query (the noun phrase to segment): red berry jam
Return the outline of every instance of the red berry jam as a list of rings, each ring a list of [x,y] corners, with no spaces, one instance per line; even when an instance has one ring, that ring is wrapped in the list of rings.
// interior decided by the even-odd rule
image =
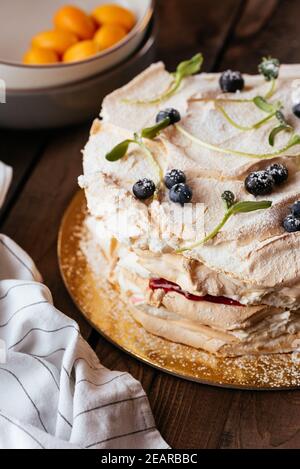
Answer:
[[[182,290],[180,286],[174,283],[161,278],[157,279],[150,279],[149,284],[149,288],[153,290],[162,289],[165,293],[172,292],[176,292],[184,296],[189,300],[196,301],[205,301],[213,303],[234,306],[245,306],[240,303],[232,299],[221,296],[214,296],[210,295],[200,296],[195,295]]]

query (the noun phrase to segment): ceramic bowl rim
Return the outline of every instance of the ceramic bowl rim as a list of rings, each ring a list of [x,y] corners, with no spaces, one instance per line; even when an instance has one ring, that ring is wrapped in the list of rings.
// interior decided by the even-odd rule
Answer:
[[[120,63],[105,71],[79,80],[74,82],[66,83],[60,85],[50,86],[32,89],[11,89],[7,88],[6,91],[7,96],[11,95],[34,94],[39,94],[47,92],[50,93],[54,91],[55,93],[63,90],[67,88],[71,88],[73,86],[77,86],[88,81],[95,79],[101,75],[104,77],[115,71],[118,67],[122,66],[126,63],[126,64],[134,60],[143,54],[152,46],[156,39],[157,30],[158,28],[157,19],[153,18],[149,25],[149,30],[147,31],[145,39],[139,48],[132,54],[126,59],[126,58]]]
[[[131,40],[135,36],[142,32],[149,24],[153,15],[154,11],[155,4],[155,0],[150,0],[150,4],[145,14],[137,23],[134,27],[126,36],[126,37],[114,46],[110,48],[105,51],[100,52],[96,54],[92,57],[82,60],[69,63],[60,63],[40,65],[30,65],[24,64],[20,62],[6,61],[0,59],[0,65],[4,65],[10,67],[27,69],[28,70],[42,69],[45,70],[49,69],[68,68],[97,61],[102,58],[106,57],[118,50],[119,50]]]

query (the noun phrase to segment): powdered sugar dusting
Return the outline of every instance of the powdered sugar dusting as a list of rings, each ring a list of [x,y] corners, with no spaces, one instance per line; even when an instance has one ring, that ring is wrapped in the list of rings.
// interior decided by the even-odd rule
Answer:
[[[236,80],[240,79],[241,75],[240,72],[236,71],[232,71],[230,68],[223,73],[223,77],[227,79]]]

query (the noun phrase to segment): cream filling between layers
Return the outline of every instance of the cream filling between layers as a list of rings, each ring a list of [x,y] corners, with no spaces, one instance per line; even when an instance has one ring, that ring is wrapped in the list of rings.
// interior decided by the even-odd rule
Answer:
[[[164,254],[156,255],[148,251],[137,250],[138,260],[139,264],[151,272],[151,275],[156,278],[164,278],[177,284],[185,291],[202,296],[209,294],[213,296],[224,296],[236,300],[245,305],[255,305],[264,304],[276,307],[287,308],[294,310],[300,308],[300,286],[297,279],[288,285],[284,285],[280,284],[264,288],[260,285],[254,282],[242,281],[225,272],[214,270],[200,261],[195,261],[173,254]]]
[[[297,340],[300,329],[300,312],[285,311],[272,313],[272,309],[260,320],[252,325],[233,330],[225,330],[207,325],[195,320],[187,319],[182,313],[170,311],[163,306],[157,307],[148,304],[143,289],[126,274],[123,268],[116,268],[116,278],[123,295],[127,301],[131,302],[134,317],[150,332],[175,341],[179,340],[175,332],[180,330],[181,341],[187,345],[197,346],[190,336],[191,334],[199,343],[197,347],[209,351],[232,355],[239,355],[245,353],[258,353],[262,351],[269,353],[282,353],[297,350],[299,345]],[[208,306],[204,302],[199,305],[204,309]],[[226,314],[226,309],[230,306],[225,306],[222,314]],[[279,345],[281,341],[285,342],[281,348]],[[146,320],[144,315],[149,316]],[[219,308],[220,304],[215,306]]]
[[[110,258],[111,268],[106,273],[109,280],[118,285],[122,295],[126,302],[131,305],[132,313],[136,320],[141,323],[149,332],[175,342],[178,342],[215,353],[231,356],[241,355],[248,353],[272,353],[293,351],[298,349],[299,345],[297,341],[300,329],[300,314],[296,312],[284,311],[264,306],[252,307],[233,307],[225,305],[210,304],[206,302],[195,302],[188,300],[174,292],[166,294],[161,291],[149,292],[148,285],[149,279],[152,275],[150,271],[140,264],[138,255],[124,247],[116,246],[109,238],[105,244],[96,239],[98,231],[94,229],[97,225],[90,218],[86,222],[92,237],[94,246],[92,251],[85,252],[92,265],[95,260],[95,246],[101,247],[101,251],[106,263]],[[154,297],[161,293],[161,298]]]
[[[300,308],[300,285],[297,278],[288,282],[275,283],[275,286],[271,281],[265,286],[261,283],[252,282],[248,280],[242,280],[223,270],[214,269],[202,260],[189,259],[183,256],[172,253],[155,253],[145,249],[131,248],[120,241],[121,251],[117,253],[124,267],[135,258],[135,268],[142,272],[149,272],[152,277],[165,279],[176,283],[185,291],[202,296],[209,294],[213,296],[224,296],[236,300],[245,305],[255,305],[262,304],[294,310]],[[115,233],[111,231],[107,221],[90,216],[87,219],[87,225],[100,246],[110,245]],[[211,247],[211,255],[220,256],[223,246]]]

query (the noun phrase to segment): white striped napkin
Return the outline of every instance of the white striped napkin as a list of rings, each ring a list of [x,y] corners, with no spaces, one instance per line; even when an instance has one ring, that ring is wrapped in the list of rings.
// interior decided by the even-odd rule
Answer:
[[[100,364],[97,357],[87,343],[81,337],[76,323],[60,312],[53,306],[51,294],[47,287],[41,283],[41,277],[30,257],[10,239],[0,233],[0,447],[13,449],[20,448],[52,449],[83,448],[106,449],[159,449],[169,447],[157,431],[147,398],[139,382],[126,373],[109,371]],[[2,203],[11,179],[11,170],[0,162],[0,200]]]
[[[11,168],[0,161],[0,210],[2,206],[12,178],[12,168]]]

